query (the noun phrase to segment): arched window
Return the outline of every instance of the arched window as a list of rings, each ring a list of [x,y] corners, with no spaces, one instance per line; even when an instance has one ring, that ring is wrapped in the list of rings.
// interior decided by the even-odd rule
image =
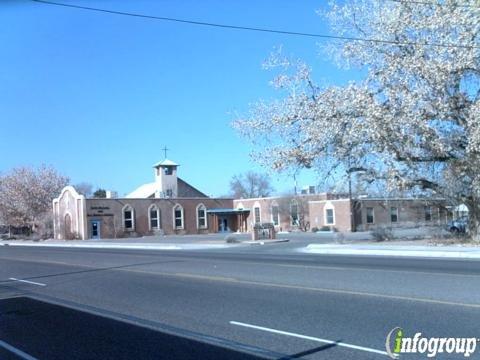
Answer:
[[[134,230],[135,226],[135,224],[134,209],[128,204],[123,207],[122,212],[123,228],[126,230]]]
[[[178,204],[174,206],[173,211],[174,229],[183,229],[184,227],[184,211],[182,206]]]
[[[293,199],[290,204],[290,209],[291,225],[296,226],[300,225],[299,224],[299,213],[298,204],[297,200]]]
[[[149,219],[149,229],[152,230],[157,230],[161,229],[161,224],[160,211],[157,205],[153,204],[149,207],[148,213]]]
[[[208,227],[207,222],[207,211],[206,207],[202,204],[199,204],[196,209],[197,217],[197,228],[200,229],[205,229]]]

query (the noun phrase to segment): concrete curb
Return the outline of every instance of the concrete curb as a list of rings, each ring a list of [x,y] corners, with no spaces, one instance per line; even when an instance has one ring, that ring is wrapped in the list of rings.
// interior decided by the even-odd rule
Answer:
[[[135,244],[105,244],[107,243],[97,244],[88,243],[84,244],[52,243],[4,243],[0,245],[7,246],[18,247],[22,246],[25,247],[53,247],[76,248],[110,249],[142,250],[191,250],[214,249],[219,249],[231,247],[238,245],[239,244],[143,244],[139,243]]]
[[[464,247],[459,249],[458,247],[446,247],[442,249],[437,249],[433,247],[423,246],[383,246],[383,248],[378,246],[365,246],[333,245],[311,244],[306,247],[298,250],[302,252],[311,254],[340,255],[377,256],[408,257],[448,258],[465,259],[480,259],[480,247]]]
[[[288,242],[291,240],[287,239],[277,239],[275,240],[252,240],[243,242],[244,244],[257,245],[265,245],[269,244],[278,243]]]

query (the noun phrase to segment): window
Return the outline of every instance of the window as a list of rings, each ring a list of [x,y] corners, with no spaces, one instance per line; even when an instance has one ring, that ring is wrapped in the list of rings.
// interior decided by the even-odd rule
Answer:
[[[430,206],[425,206],[424,209],[425,217],[425,221],[431,221],[432,219],[432,207]]]
[[[153,204],[149,207],[149,218],[150,230],[158,230],[161,228],[160,219],[160,212],[157,206]]]
[[[367,207],[366,210],[366,223],[369,224],[373,224],[374,222],[374,208],[370,207]]]
[[[260,223],[261,221],[260,213],[260,209],[259,207],[255,207],[254,210],[255,223]]]
[[[133,230],[134,228],[134,212],[133,208],[129,205],[125,205],[123,209],[123,225],[125,230]]]
[[[325,223],[328,225],[333,225],[335,221],[334,220],[334,210],[333,208],[329,208],[325,210]]]
[[[275,225],[279,225],[279,209],[278,205],[273,205],[272,208],[272,223]]]
[[[290,209],[291,225],[299,225],[298,206],[298,204],[296,200],[292,200],[292,201],[290,205]]]
[[[173,173],[173,167],[168,166],[170,167],[165,167],[164,170],[164,174],[167,175],[172,175]]]
[[[184,228],[183,209],[180,205],[176,205],[174,208],[174,228],[177,229],[182,229]]]
[[[398,208],[396,207],[391,207],[390,210],[390,218],[392,223],[394,223],[398,222]]]
[[[207,227],[207,221],[206,208],[203,204],[199,204],[197,207],[197,228],[202,229],[208,228]]]

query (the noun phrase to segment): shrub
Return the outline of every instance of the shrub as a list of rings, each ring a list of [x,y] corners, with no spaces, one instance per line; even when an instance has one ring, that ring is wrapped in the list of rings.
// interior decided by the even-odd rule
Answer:
[[[393,239],[393,234],[390,228],[380,227],[371,231],[371,234],[375,241],[378,242],[388,241]]]
[[[239,240],[232,234],[228,234],[225,238],[226,243],[238,243],[241,241]]]
[[[53,220],[53,215],[50,213],[46,213],[41,216],[38,223],[36,228],[35,231],[40,239],[44,240],[47,239],[52,238],[54,237]]]
[[[325,225],[321,227],[320,230],[321,231],[331,231],[330,227]]]
[[[315,232],[319,231],[319,228],[318,227],[314,227],[310,230],[313,232]]]
[[[345,242],[346,238],[345,234],[342,232],[337,232],[335,235],[335,243],[343,244]]]

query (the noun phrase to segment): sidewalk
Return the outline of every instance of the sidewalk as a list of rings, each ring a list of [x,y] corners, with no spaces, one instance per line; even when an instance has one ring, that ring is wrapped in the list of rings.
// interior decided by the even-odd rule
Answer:
[[[134,243],[128,242],[112,242],[84,240],[70,240],[66,241],[58,240],[36,241],[4,241],[0,242],[0,245],[7,246],[19,246],[42,247],[57,247],[80,248],[109,249],[151,250],[189,250],[212,249],[221,249],[240,245],[240,244],[214,243],[172,243],[138,242]]]
[[[366,244],[350,245],[322,244],[309,244],[308,246],[298,249],[300,252],[313,254],[332,255],[349,255],[372,256],[414,257],[428,257],[462,259],[480,259],[480,246],[440,246],[418,245],[393,245],[389,244],[375,245]]]
[[[55,240],[38,241],[24,240],[0,241],[0,246],[19,246],[42,247],[57,247],[80,248],[111,249],[149,250],[185,250],[220,249],[244,246],[259,245],[281,242],[286,242],[290,240],[285,239],[254,241],[243,241],[236,243],[227,243],[223,240],[193,241],[189,243],[181,242],[173,242],[145,241],[145,239],[141,242],[137,241],[133,242],[129,240],[126,241],[109,239],[108,241],[103,240]]]

